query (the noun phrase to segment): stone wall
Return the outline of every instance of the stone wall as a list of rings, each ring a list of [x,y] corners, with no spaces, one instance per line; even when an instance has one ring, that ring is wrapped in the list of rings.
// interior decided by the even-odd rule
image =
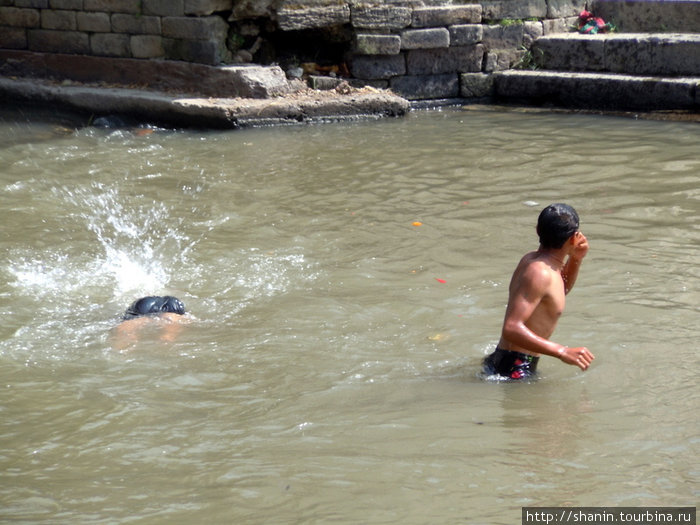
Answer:
[[[288,35],[285,46],[312,35],[314,45],[321,49],[326,45],[319,35],[330,29],[336,39],[341,35],[343,52],[336,60],[341,63],[340,73],[353,84],[389,88],[409,99],[434,99],[458,97],[484,97],[490,94],[492,72],[511,68],[525,57],[532,41],[539,36],[568,30],[585,4],[585,0],[486,0],[457,5],[431,0],[415,0],[375,2],[360,0],[0,0],[0,49],[138,59],[168,59],[212,65],[262,59],[258,51],[281,34]],[[314,87],[333,86],[336,79],[305,70],[305,77]],[[290,75],[290,67],[280,62]]]
[[[25,50],[47,53],[62,53],[111,57],[148,59],[162,58],[214,65],[229,59],[226,43],[229,26],[225,18],[212,14],[221,11],[232,11],[232,0],[0,0],[0,48]]]
[[[491,73],[521,65],[527,60],[528,50],[535,39],[540,36],[569,30],[576,21],[583,2],[531,0],[512,1],[502,0],[474,4],[406,7],[394,5],[384,5],[380,7],[350,6],[350,22],[354,31],[354,45],[347,57],[353,78],[376,87],[389,88],[408,99],[479,98],[490,96],[492,91]]]

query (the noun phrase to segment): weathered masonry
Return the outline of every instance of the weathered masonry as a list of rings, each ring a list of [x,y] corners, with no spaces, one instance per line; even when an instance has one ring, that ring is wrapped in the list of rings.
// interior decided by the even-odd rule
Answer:
[[[527,58],[529,45],[539,36],[568,30],[575,22],[584,2],[577,0],[509,0],[488,1],[455,5],[350,4],[345,6],[282,7],[277,14],[280,29],[300,31],[317,19],[342,21],[351,27],[352,42],[345,56],[354,83],[387,88],[409,99],[478,98],[490,96],[492,91],[491,72],[510,68]],[[323,17],[311,15],[323,11]],[[312,84],[319,79],[311,77]]]
[[[586,0],[493,0],[455,5],[432,5],[428,2],[355,2],[312,0],[297,2],[260,0],[0,0],[0,49],[47,54],[66,54],[119,59],[172,60],[217,66],[238,63],[279,64],[289,77],[302,76],[314,87],[333,87],[342,77],[354,84],[390,89],[411,100],[487,96],[492,88],[491,73],[509,68],[526,58],[529,46],[537,37],[569,30]]]
[[[25,50],[48,53],[58,53],[142,59],[161,58],[211,64],[217,64],[227,59],[226,43],[229,27],[226,18],[212,13],[222,10],[231,12],[232,0],[0,0],[0,48]]]

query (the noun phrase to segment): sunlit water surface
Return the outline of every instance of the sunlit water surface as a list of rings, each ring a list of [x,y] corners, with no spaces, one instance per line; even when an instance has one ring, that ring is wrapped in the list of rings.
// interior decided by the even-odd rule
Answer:
[[[414,113],[402,119],[223,132],[62,129],[53,124],[6,118],[0,122],[0,295],[0,471],[0,521],[68,523],[296,523],[519,524],[521,506],[689,506],[698,502],[698,374],[700,239],[700,127],[693,124],[579,115],[451,109]],[[496,384],[478,378],[479,364],[498,339],[510,275],[521,254],[537,246],[534,227],[540,208],[558,200],[576,206],[591,247],[554,339],[565,344],[590,347],[597,359],[586,373],[544,356],[540,380],[533,384]],[[149,332],[126,353],[112,349],[111,331],[130,302],[146,294],[173,294],[183,299],[193,319],[173,344]]]

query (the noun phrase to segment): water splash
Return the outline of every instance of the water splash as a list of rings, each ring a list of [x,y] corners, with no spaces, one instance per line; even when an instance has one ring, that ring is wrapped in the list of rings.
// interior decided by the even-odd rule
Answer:
[[[242,272],[236,276],[236,285],[248,290],[248,296],[253,297],[266,296],[270,297],[281,293],[291,287],[294,282],[312,281],[316,277],[313,272],[309,273],[310,267],[303,254],[297,253],[280,254],[276,253],[263,253],[256,249],[252,249],[245,255],[245,268],[241,268]]]
[[[56,189],[57,196],[81,211],[77,214],[85,226],[95,237],[104,252],[96,259],[99,269],[96,278],[100,281],[108,280],[112,282],[115,298],[136,293],[157,293],[167,286],[172,274],[172,267],[182,263],[189,239],[181,230],[181,223],[164,203],[147,200],[138,196],[128,199],[115,188],[101,183],[93,183],[88,189],[66,191],[65,187]]]
[[[169,207],[141,196],[125,195],[116,188],[95,182],[86,186],[74,188],[56,186],[43,193],[57,211],[51,215],[51,221],[58,221],[59,226],[48,225],[52,239],[59,238],[64,242],[54,242],[47,248],[44,242],[28,242],[26,246],[10,248],[7,266],[9,293],[16,298],[13,311],[0,312],[13,324],[6,331],[14,330],[13,337],[0,348],[22,354],[29,362],[37,355],[64,358],[72,349],[102,342],[110,324],[123,306],[139,295],[162,293],[168,286],[173,275],[187,263],[187,254],[194,244],[182,230],[182,226]]]

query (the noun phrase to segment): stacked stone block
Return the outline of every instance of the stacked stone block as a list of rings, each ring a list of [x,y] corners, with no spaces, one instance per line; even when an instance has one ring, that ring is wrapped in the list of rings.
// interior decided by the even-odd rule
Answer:
[[[418,0],[248,0],[239,2],[234,0],[0,0],[0,49],[85,55],[114,58],[179,60],[211,65],[223,64],[232,58],[226,47],[230,20],[239,25],[247,20],[242,14],[248,8],[256,16],[247,21],[258,29],[275,27],[280,31],[293,32],[327,28],[342,29],[335,34],[352,35],[345,59],[352,75],[349,81],[352,85],[390,88],[409,99],[477,98],[490,96],[492,92],[492,73],[516,66],[532,42],[540,36],[568,30],[585,4],[585,0],[487,0],[461,5],[426,5]],[[341,79],[309,78],[311,85],[334,87]]]
[[[0,0],[0,48],[52,53],[63,53],[125,58],[160,58],[182,60],[207,64],[217,64],[229,58],[226,43],[228,24],[226,20],[212,13],[232,9],[232,0]]]
[[[375,6],[360,4],[350,6],[349,21],[355,33],[355,44],[349,59],[352,76],[360,83],[389,88],[409,99],[434,99],[460,97],[474,98],[489,97],[492,92],[491,73],[512,68],[521,63],[533,41],[541,35],[567,30],[575,21],[579,9],[584,7],[580,0],[536,0],[500,1],[483,1],[477,4],[408,7],[394,4]],[[539,17],[538,19],[518,20],[518,16]]]
[[[365,6],[351,9],[351,21],[356,32],[355,45],[350,60],[350,69],[354,78],[382,87],[388,87],[397,93],[410,99],[432,99],[460,97],[460,74],[481,73],[484,54],[484,49],[482,44],[481,5],[462,5],[408,8],[399,6],[393,7],[369,8]]]

